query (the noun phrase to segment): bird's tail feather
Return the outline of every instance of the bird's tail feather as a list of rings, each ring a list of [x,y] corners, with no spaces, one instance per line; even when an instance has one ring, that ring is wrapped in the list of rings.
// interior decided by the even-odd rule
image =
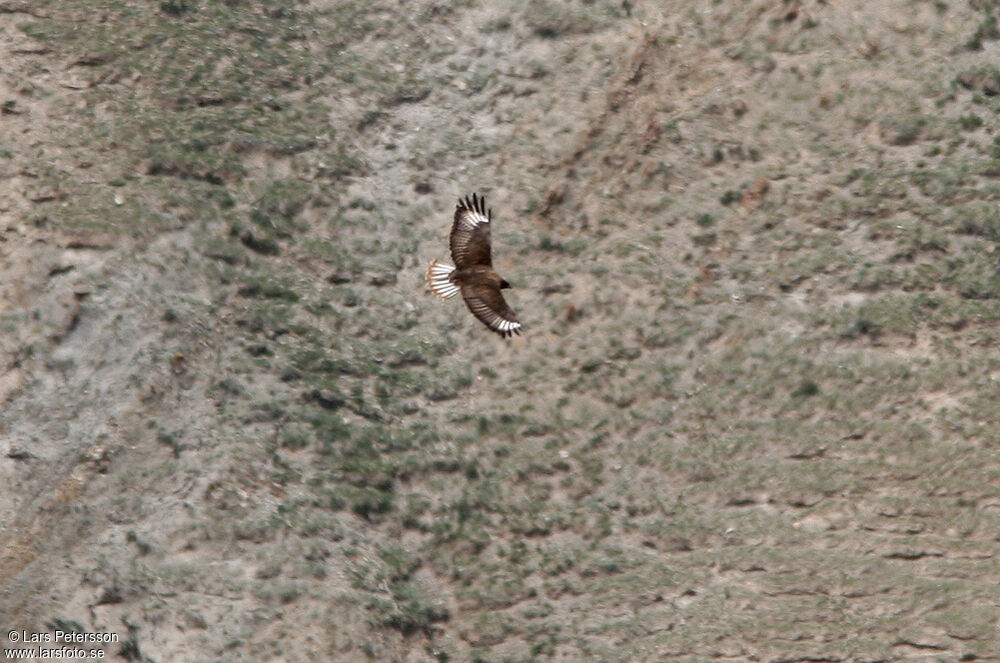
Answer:
[[[435,259],[430,264],[426,273],[426,278],[428,286],[435,295],[442,299],[447,299],[452,297],[459,292],[459,287],[452,282],[449,277],[454,272],[455,268],[449,264],[442,263]]]

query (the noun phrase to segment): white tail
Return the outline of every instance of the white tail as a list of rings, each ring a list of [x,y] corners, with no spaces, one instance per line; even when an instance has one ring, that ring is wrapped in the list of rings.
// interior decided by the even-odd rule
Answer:
[[[442,299],[450,298],[459,292],[459,287],[452,282],[449,277],[456,270],[453,266],[442,263],[435,259],[430,264],[426,273],[426,278],[428,286],[435,295]]]

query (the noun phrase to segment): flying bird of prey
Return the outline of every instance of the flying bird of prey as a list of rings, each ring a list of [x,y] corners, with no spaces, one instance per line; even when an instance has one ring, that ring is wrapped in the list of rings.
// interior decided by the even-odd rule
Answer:
[[[490,329],[504,337],[520,334],[522,327],[514,312],[504,299],[500,291],[511,286],[493,270],[491,256],[491,230],[492,210],[485,209],[485,197],[474,195],[460,199],[456,208],[450,238],[450,249],[454,267],[436,260],[431,262],[426,274],[427,283],[431,291],[441,299],[448,299],[460,292],[471,312]]]

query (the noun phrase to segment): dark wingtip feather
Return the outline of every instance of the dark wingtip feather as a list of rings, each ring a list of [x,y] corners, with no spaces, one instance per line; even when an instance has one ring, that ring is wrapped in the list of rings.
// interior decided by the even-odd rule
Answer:
[[[476,211],[476,204],[475,193],[472,197],[466,196],[463,198],[460,197],[458,201],[458,209],[466,211]]]
[[[463,210],[473,211],[486,216],[490,221],[492,218],[492,210],[487,210],[485,203],[485,196],[474,192],[471,196],[467,196],[464,198],[458,198],[458,209]]]
[[[500,335],[505,338],[511,338],[515,335],[520,335],[521,333],[522,327],[516,327],[516,328],[505,330],[496,330]]]

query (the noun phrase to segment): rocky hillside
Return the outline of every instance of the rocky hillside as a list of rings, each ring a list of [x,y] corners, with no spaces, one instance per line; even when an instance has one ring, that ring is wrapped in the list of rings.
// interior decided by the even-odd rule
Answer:
[[[632,661],[697,660],[820,661],[1000,658],[1000,459],[1000,29],[992,0],[853,2],[829,0],[523,0],[515,3],[304,0],[0,0],[0,322],[0,400],[0,623],[10,630],[115,634],[107,659],[153,661]],[[483,192],[494,211],[494,259],[527,332],[508,342],[489,333],[457,301],[439,302],[424,290],[426,262],[443,257],[456,198]]]

